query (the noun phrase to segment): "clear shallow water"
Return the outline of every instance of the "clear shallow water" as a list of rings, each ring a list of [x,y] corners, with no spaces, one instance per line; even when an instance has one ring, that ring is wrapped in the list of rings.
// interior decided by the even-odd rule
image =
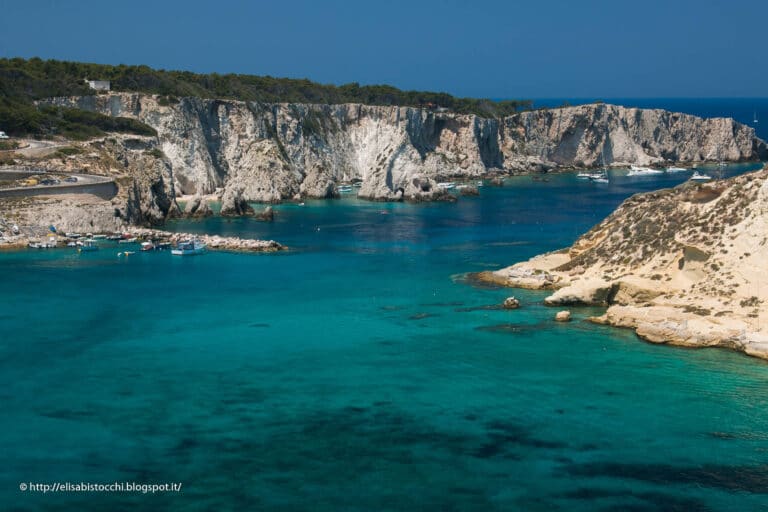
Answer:
[[[764,510],[768,497],[767,363],[726,351],[678,349],[642,343],[631,333],[580,322],[596,309],[575,309],[577,321],[565,326],[551,321],[555,311],[539,305],[544,293],[475,288],[462,281],[461,273],[499,267],[567,244],[608,213],[630,193],[676,184],[687,175],[627,178],[617,173],[609,186],[579,181],[572,175],[556,176],[546,183],[516,177],[504,188],[483,187],[481,198],[464,198],[455,204],[414,205],[366,203],[350,199],[278,206],[275,223],[214,219],[174,224],[173,229],[273,238],[293,247],[289,253],[276,255],[211,254],[179,259],[164,253],[116,256],[124,247],[108,246],[96,253],[77,255],[67,251],[2,253],[0,345],[0,454],[0,505],[10,510],[530,510]],[[117,480],[146,483],[183,482],[183,492],[150,496],[93,494],[36,494],[18,491],[19,482],[109,482]],[[514,292],[525,306],[516,312],[486,309]],[[756,166],[732,166],[737,173]]]

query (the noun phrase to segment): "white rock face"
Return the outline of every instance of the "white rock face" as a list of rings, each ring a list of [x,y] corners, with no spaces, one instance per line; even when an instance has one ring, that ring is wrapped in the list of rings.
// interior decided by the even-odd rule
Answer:
[[[233,189],[227,197],[241,197],[247,201],[275,202],[297,196],[334,197],[339,183],[362,179],[359,196],[377,200],[440,199],[437,182],[456,177],[468,178],[492,172],[526,172],[568,167],[598,166],[604,153],[606,164],[646,164],[664,162],[696,162],[706,160],[749,160],[768,156],[765,142],[755,138],[753,129],[728,119],[705,119],[658,110],[642,110],[599,104],[526,112],[499,120],[413,108],[357,105],[260,104],[235,101],[186,98],[165,107],[152,95],[118,93],[109,95],[52,99],[47,102],[138,119],[157,129],[161,149],[172,165],[175,189],[184,194],[210,194],[218,188]]]
[[[483,280],[515,287],[550,288],[556,291],[544,301],[549,305],[607,305],[606,314],[590,319],[595,322],[634,329],[641,338],[652,342],[691,346],[721,346],[768,359],[768,251],[768,168],[725,180],[714,180],[705,184],[685,183],[675,188],[635,195],[628,199],[613,213],[582,236],[568,249],[539,256],[505,269],[479,276]]]

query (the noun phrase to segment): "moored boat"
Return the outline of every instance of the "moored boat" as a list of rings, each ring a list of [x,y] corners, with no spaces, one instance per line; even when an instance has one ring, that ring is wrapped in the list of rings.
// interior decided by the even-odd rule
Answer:
[[[43,241],[35,240],[30,240],[28,243],[28,248],[43,249],[53,248],[57,247],[57,240],[53,239]]]
[[[171,250],[171,255],[178,255],[182,256],[204,254],[207,245],[196,239],[193,240],[180,241],[177,245],[177,247]]]
[[[663,170],[648,168],[650,167],[643,167],[631,165],[628,175],[629,176],[657,175],[663,174],[664,172]]]
[[[91,239],[87,239],[82,241],[78,247],[78,252],[90,252],[99,250],[99,248],[95,241]]]
[[[706,174],[702,173],[697,170],[694,173],[689,179],[693,181],[707,181],[712,179],[712,177]]]

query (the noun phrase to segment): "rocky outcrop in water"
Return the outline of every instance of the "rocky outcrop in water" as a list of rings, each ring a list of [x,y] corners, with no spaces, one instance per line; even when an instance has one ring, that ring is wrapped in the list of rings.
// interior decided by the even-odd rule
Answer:
[[[607,165],[649,164],[667,162],[697,162],[705,160],[752,160],[768,156],[765,142],[755,138],[753,129],[728,119],[708,119],[656,110],[643,110],[600,104],[526,112],[498,120],[414,108],[355,105],[266,104],[186,98],[173,105],[162,105],[151,95],[119,93],[108,95],[50,99],[50,103],[139,119],[158,130],[159,144],[172,167],[175,189],[184,194],[209,194],[222,187],[227,209],[237,209],[236,201],[275,202],[300,196],[324,198],[337,196],[339,184],[361,179],[360,197],[378,200],[433,200],[447,197],[436,183],[456,177],[476,177],[492,172],[544,172],[554,169],[596,166],[604,155]]]
[[[183,215],[186,217],[195,218],[202,218],[212,216],[213,212],[207,200],[199,195],[194,195],[187,203],[184,209]]]
[[[496,272],[482,273],[478,279],[508,286],[555,290],[544,302],[550,305],[607,305],[606,313],[592,321],[616,326],[633,328],[641,338],[654,342],[690,346],[720,346],[735,349],[757,357],[768,358],[768,281],[768,168],[726,180],[700,184],[687,183],[671,189],[636,195],[626,200],[615,212],[584,235],[569,249],[543,255]]]

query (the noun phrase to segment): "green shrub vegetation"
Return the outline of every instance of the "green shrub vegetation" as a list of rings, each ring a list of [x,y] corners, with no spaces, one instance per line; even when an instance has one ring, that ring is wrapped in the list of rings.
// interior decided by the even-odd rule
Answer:
[[[165,156],[163,152],[163,151],[158,148],[152,148],[151,150],[147,150],[147,154],[155,158],[159,159],[163,159]]]
[[[442,107],[458,113],[472,113],[487,117],[505,116],[531,107],[531,101],[494,101],[486,99],[458,98],[446,93],[417,91],[403,91],[387,85],[361,85],[352,83],[340,86],[319,84],[306,79],[294,79],[232,74],[198,74],[182,71],[155,70],[146,66],[107,65],[38,59],[0,59],[0,128],[13,135],[32,134],[61,134],[78,138],[85,138],[111,131],[125,131],[141,134],[147,134],[151,129],[140,123],[128,123],[124,120],[113,123],[98,118],[117,119],[93,114],[86,118],[72,112],[37,109],[33,101],[56,96],[91,95],[95,93],[85,83],[84,78],[110,81],[112,90],[158,94],[162,105],[172,105],[182,97],[222,98],[249,101],[329,104],[358,103],[373,105],[397,105],[433,108]]]
[[[68,146],[60,148],[55,152],[60,156],[65,156],[76,155],[81,153],[84,151],[80,148],[71,146]]]

